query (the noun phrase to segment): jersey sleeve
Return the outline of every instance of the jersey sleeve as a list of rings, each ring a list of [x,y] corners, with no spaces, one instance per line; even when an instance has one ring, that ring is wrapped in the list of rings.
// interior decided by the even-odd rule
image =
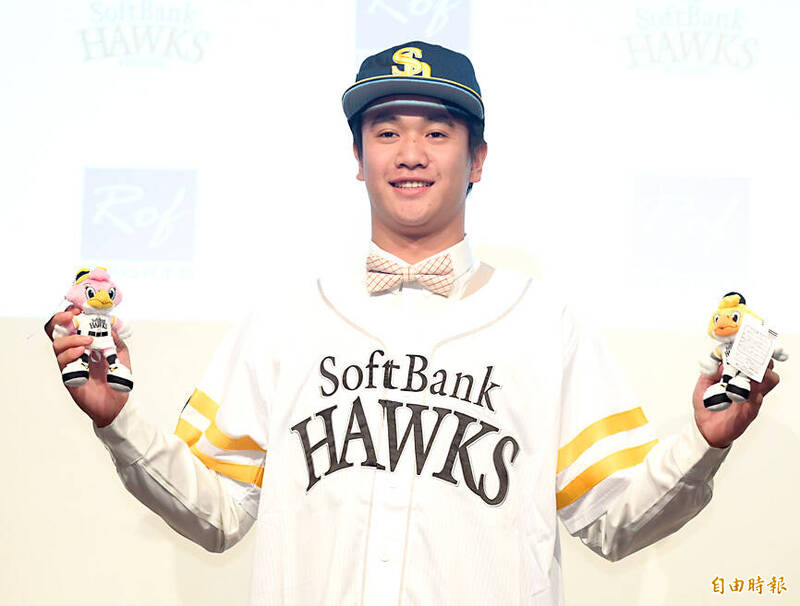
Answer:
[[[732,447],[721,449],[709,446],[692,417],[680,433],[668,436],[662,440],[649,452],[645,461],[634,468],[635,472],[625,492],[620,495],[600,517],[575,533],[585,545],[604,558],[615,561],[651,544],[676,531],[693,518],[708,504],[712,497],[714,476]]]
[[[556,506],[558,514],[568,531],[573,534],[605,513],[611,505],[626,489],[638,466],[657,443],[653,430],[605,344],[594,332],[582,325],[567,307],[563,314],[562,404],[556,474]]]
[[[94,431],[108,449],[122,482],[131,493],[179,533],[210,551],[222,551],[237,543],[253,524],[256,518],[266,447],[263,429],[266,425],[265,400],[259,374],[251,370],[261,364],[248,344],[252,328],[247,322],[227,335],[215,354],[205,376],[181,413],[175,433],[163,432],[142,415],[132,397],[110,425],[100,428],[94,425]]]
[[[268,372],[268,361],[261,360],[258,348],[254,346],[253,332],[257,330],[252,321],[246,321],[226,336],[213,357],[204,376],[182,410],[174,433],[187,444],[192,454],[210,469],[218,473],[231,496],[255,519],[257,513],[267,447],[266,440],[267,402],[265,382]]]

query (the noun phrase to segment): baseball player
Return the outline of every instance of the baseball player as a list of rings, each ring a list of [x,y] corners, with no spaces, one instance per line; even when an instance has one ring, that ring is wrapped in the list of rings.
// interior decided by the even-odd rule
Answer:
[[[779,378],[771,369],[746,401],[718,414],[704,410],[701,394],[714,379],[700,376],[694,394],[694,419],[678,434],[658,441],[604,346],[545,283],[477,261],[465,232],[465,201],[470,187],[479,180],[488,149],[483,139],[484,105],[469,58],[440,46],[414,40],[367,57],[342,100],[353,134],[359,179],[365,183],[371,206],[371,237],[367,255],[260,307],[227,335],[182,412],[174,434],[163,433],[140,415],[134,397],[111,391],[99,375],[69,393],[92,420],[126,487],[178,532],[214,552],[232,547],[258,521],[251,604],[495,604],[562,605],[562,574],[557,520],[599,555],[615,561],[679,529],[710,501],[713,475]],[[55,339],[54,348],[60,367],[78,358],[88,342],[84,336]],[[55,315],[50,324],[68,322],[72,311]],[[118,339],[119,358],[128,363],[128,351]]]

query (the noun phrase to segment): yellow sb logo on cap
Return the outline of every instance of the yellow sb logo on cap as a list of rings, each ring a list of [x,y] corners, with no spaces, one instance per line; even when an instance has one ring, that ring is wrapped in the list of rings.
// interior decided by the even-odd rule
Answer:
[[[413,47],[406,47],[398,50],[393,54],[392,59],[394,62],[402,65],[404,69],[400,69],[396,66],[392,66],[392,75],[397,76],[412,76],[431,77],[431,69],[429,64],[418,60],[422,56],[422,52],[419,48]]]

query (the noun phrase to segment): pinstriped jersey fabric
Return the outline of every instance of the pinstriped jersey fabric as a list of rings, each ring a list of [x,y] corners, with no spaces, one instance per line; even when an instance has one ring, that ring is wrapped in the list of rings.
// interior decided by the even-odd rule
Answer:
[[[576,502],[593,488],[617,472],[634,466],[642,462],[658,441],[642,437],[643,443],[637,444],[634,429],[647,427],[647,420],[641,408],[637,407],[629,410],[610,415],[591,424],[566,445],[559,449],[558,456],[556,505],[559,511]],[[594,454],[592,459],[575,464],[578,459],[593,447],[598,454]],[[618,438],[629,431],[626,442],[616,441],[616,445],[600,450],[600,444],[614,444],[614,437]]]
[[[561,424],[557,455],[555,496],[557,513],[571,534],[590,523],[605,511],[610,503],[627,487],[631,474],[657,443],[654,432],[606,346],[594,331],[567,312],[565,318],[568,328],[563,337],[564,349],[562,395],[560,404]]]
[[[447,298],[411,282],[373,296],[365,291],[362,255],[314,283],[266,300],[223,341],[177,423],[178,439],[158,439],[127,405],[112,425],[95,430],[106,442],[129,489],[179,531],[202,545],[229,546],[258,518],[251,605],[500,604],[511,606],[563,606],[558,518],[594,550],[638,548],[670,532],[702,508],[711,494],[707,479],[721,462],[692,423],[690,435],[653,445],[653,431],[598,335],[575,317],[546,284],[498,268],[481,288],[461,298],[475,264],[466,239],[444,251],[452,257],[455,286]],[[638,534],[645,515],[649,520],[641,543],[630,543],[630,533]],[[197,475],[197,459],[217,473]]]
[[[417,281],[429,290],[437,294],[448,297],[454,285],[454,277],[453,262],[450,255],[446,254],[433,257],[413,265],[403,265],[379,255],[373,253],[368,255],[366,264],[367,274],[367,291],[371,293],[380,292],[393,288],[399,284]]]
[[[521,444],[518,457],[498,450],[507,467],[508,495],[500,506],[487,507],[460,476],[456,485],[436,478],[455,442],[438,437],[429,447],[428,463],[421,474],[410,468],[408,453],[393,468],[387,458],[392,437],[383,436],[366,372],[363,385],[351,396],[329,401],[323,397],[332,385],[320,371],[342,370],[341,395],[358,375],[351,367],[379,346],[358,345],[362,339],[337,323],[317,325],[300,340],[310,345],[309,334],[318,334],[323,345],[311,345],[304,356],[281,359],[279,375],[296,377],[302,384],[282,391],[303,396],[274,400],[272,414],[286,406],[284,425],[309,431],[308,449],[319,446],[317,457],[306,458],[298,432],[284,428],[268,445],[252,411],[263,406],[252,382],[270,387],[277,381],[276,365],[256,353],[264,342],[280,351],[279,342],[253,329],[244,340],[234,339],[224,344],[183,412],[176,433],[185,440],[196,457],[229,480],[224,485],[247,510],[259,517],[264,546],[282,545],[280,559],[257,558],[253,603],[281,603],[281,582],[291,587],[288,603],[398,603],[447,603],[436,587],[465,564],[457,555],[466,550],[508,567],[495,583],[473,570],[473,580],[462,588],[447,587],[463,599],[472,594],[480,603],[559,604],[561,600],[561,567],[552,562],[558,516],[572,533],[599,517],[629,483],[628,474],[652,447],[652,431],[603,350],[569,314],[561,315],[558,301],[540,290],[521,299],[518,314],[474,334],[442,346],[433,356],[420,344],[413,349],[386,348],[404,378],[397,386],[408,385],[409,355],[423,356],[457,378],[456,370],[489,380],[477,381],[471,391],[488,388],[494,410],[463,400],[450,404],[456,389],[396,398],[427,409],[442,400],[437,415],[450,411],[439,431],[450,431],[454,415],[485,422]],[[430,302],[432,313],[452,313],[441,305],[462,307],[464,302],[407,280],[415,272],[445,270],[453,293],[461,291],[475,264],[467,239],[411,267],[372,243],[369,257],[399,274],[377,274],[395,279],[382,287],[399,296],[374,297],[361,290],[341,294],[393,309],[415,300]],[[361,434],[372,433],[378,462],[386,468],[373,480],[365,475],[359,455],[339,455],[355,434],[348,427],[348,407],[365,411]],[[493,300],[514,304],[525,280],[507,277],[506,287],[495,279],[478,298],[469,298],[477,314]],[[478,445],[458,452],[459,472],[465,479],[471,466],[490,479],[495,459],[477,454],[491,444],[488,436]],[[357,553],[348,567],[323,574],[323,561]],[[306,544],[314,536],[320,551],[297,551],[298,560],[291,557],[284,540]],[[326,517],[311,515],[320,501],[336,520],[336,537],[326,534]],[[513,421],[518,409],[537,422],[530,424]],[[334,303],[347,313],[348,301],[331,293]],[[495,477],[484,489],[494,494],[502,483]],[[320,479],[310,491],[308,464]],[[539,489],[529,493],[525,478],[536,478]],[[321,472],[354,461],[350,471]],[[416,502],[425,506],[410,517],[405,509]],[[330,444],[322,411],[330,411]],[[425,555],[428,542],[437,546],[435,554]],[[313,371],[289,372],[294,364]],[[528,545],[518,537],[541,537]],[[528,350],[530,339],[519,335],[531,335],[537,346]],[[305,318],[326,318],[322,310]],[[331,448],[338,449],[335,455],[318,456]],[[519,529],[510,520],[527,520]],[[386,384],[375,376],[375,389]],[[310,561],[314,576],[304,573]],[[262,484],[269,499],[261,498]],[[509,535],[498,529],[515,528]]]

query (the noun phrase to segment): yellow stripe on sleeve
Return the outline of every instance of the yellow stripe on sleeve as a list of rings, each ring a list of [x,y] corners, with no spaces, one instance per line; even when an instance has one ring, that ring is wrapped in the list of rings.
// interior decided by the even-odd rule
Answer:
[[[220,461],[200,451],[196,446],[192,446],[191,451],[206,467],[228,477],[241,482],[254,484],[261,489],[264,470],[263,466],[247,465]]]
[[[180,418],[174,433],[191,447],[197,442],[202,435],[202,432],[184,419]]]
[[[195,390],[189,400],[188,403],[211,422],[214,422],[219,406],[217,403],[206,394],[198,389]]]
[[[617,471],[631,467],[638,464],[644,460],[648,452],[654,447],[658,440],[654,440],[645,444],[619,451],[602,459],[588,468],[580,474],[563,489],[556,494],[557,509],[561,509],[572,503],[582,496],[595,486]]]
[[[206,439],[212,444],[218,448],[226,450],[237,451],[242,451],[249,450],[265,452],[251,437],[246,435],[238,438],[234,438],[226,434],[219,429],[216,424],[212,422],[205,433]]]
[[[647,424],[647,420],[641,408],[637,408],[611,415],[592,424],[585,429],[572,440],[558,451],[557,474],[562,471],[572,463],[584,452],[598,441],[610,435],[624,431],[630,430]]]
[[[205,393],[198,389],[195,390],[187,403],[210,421],[210,425],[205,431],[205,437],[211,444],[223,450],[240,451],[250,450],[264,452],[266,451],[248,435],[235,438],[222,431],[217,425],[215,421],[216,415],[219,409],[219,405]]]

